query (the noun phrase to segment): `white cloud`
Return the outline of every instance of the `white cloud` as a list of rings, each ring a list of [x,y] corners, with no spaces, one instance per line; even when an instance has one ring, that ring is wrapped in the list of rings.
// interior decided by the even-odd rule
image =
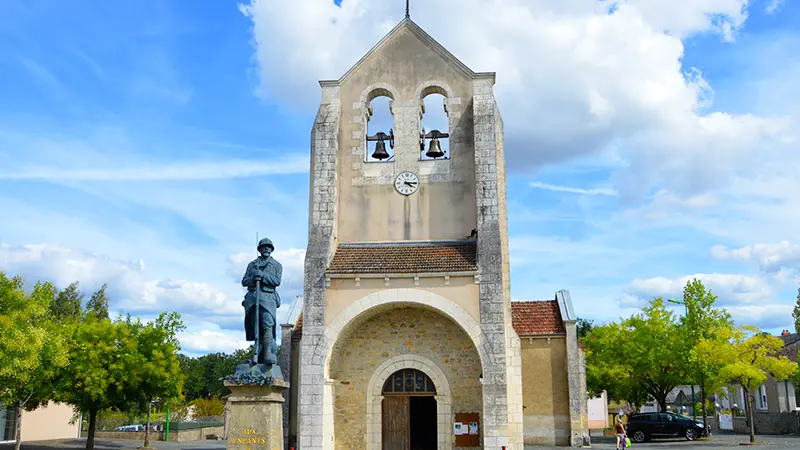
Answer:
[[[773,14],[777,12],[783,5],[785,1],[786,0],[769,0],[765,9],[767,14]]]
[[[716,258],[725,260],[736,261],[757,263],[762,271],[770,273],[779,273],[785,270],[800,272],[800,245],[796,244],[792,244],[785,240],[777,243],[768,243],[754,244],[732,249],[721,245],[714,246],[711,250],[711,255]]]
[[[756,275],[712,273],[702,274],[685,275],[677,278],[655,277],[643,279],[638,278],[633,280],[628,287],[625,294],[647,300],[657,297],[672,298],[682,298],[682,292],[687,283],[695,278],[699,280],[718,297],[718,305],[764,304],[771,300],[774,291],[772,286],[761,277]]]
[[[167,164],[148,166],[79,170],[67,170],[59,168],[34,168],[0,172],[0,179],[21,180],[71,181],[176,181],[242,178],[258,177],[268,175],[293,174],[307,173],[309,166],[308,158],[296,155],[273,161],[245,161],[227,160],[210,162],[175,164]]]
[[[111,309],[138,312],[170,310],[192,314],[207,312],[219,314],[241,314],[241,306],[226,293],[208,283],[188,280],[148,279],[144,262],[121,262],[108,257],[49,244],[14,246],[0,243],[0,269],[10,274],[23,274],[29,282],[50,281],[60,288],[65,288],[70,282],[78,281],[84,291],[94,291],[104,283],[108,284],[108,295],[111,301]]]
[[[200,330],[198,331],[185,331],[178,334],[178,338],[181,344],[181,350],[185,353],[200,355],[213,352],[220,352],[231,353],[236,350],[248,348],[250,344],[243,339],[244,333],[236,333],[213,330]]]
[[[615,190],[607,188],[580,188],[546,183],[534,181],[534,182],[529,183],[530,186],[539,189],[560,192],[572,193],[576,194],[587,195],[617,196],[617,194]]]
[[[715,112],[707,115],[700,111],[710,103],[714,92],[695,68],[682,68],[683,48],[681,38],[698,33],[714,33],[731,40],[747,18],[747,0],[639,0],[598,2],[594,0],[550,1],[511,0],[491,3],[475,0],[435,0],[416,4],[411,17],[474,70],[498,72],[497,93],[505,124],[509,167],[523,169],[593,154],[612,146],[631,164],[617,170],[617,190],[627,199],[660,184],[685,197],[726,183],[733,169],[745,164],[754,149],[779,137],[790,125],[785,119]],[[328,0],[299,0],[288,2],[253,0],[240,7],[252,20],[256,55],[261,77],[260,94],[297,105],[313,105],[318,99],[317,79],[338,78],[400,19],[403,6],[389,0],[360,1],[344,0],[339,8]]]

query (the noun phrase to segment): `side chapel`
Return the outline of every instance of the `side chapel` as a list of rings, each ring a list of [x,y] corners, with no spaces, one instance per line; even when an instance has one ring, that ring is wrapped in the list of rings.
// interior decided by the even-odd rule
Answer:
[[[494,95],[495,73],[474,73],[407,17],[339,79],[321,82],[322,98],[311,136],[310,216],[302,315],[296,323],[282,325],[281,361],[292,386],[285,407],[286,446],[301,450],[394,450],[451,449],[522,450],[524,444],[578,446],[589,442],[584,358],[576,336],[576,318],[568,292],[560,290],[550,302],[511,302],[503,124]],[[421,121],[425,114],[423,100],[430,94],[443,95],[448,130],[422,130]],[[388,96],[394,127],[368,134],[372,100]]]

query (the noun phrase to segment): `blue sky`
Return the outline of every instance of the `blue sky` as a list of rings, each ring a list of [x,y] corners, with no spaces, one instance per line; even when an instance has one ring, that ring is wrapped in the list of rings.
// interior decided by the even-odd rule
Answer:
[[[108,281],[114,308],[149,318],[165,309],[181,311],[189,328],[181,337],[185,352],[229,351],[241,345],[240,273],[254,253],[256,234],[272,238],[285,268],[284,303],[302,292],[302,265],[307,223],[309,134],[319,97],[318,79],[337,78],[403,17],[403,1],[225,1],[53,2],[0,0],[0,211],[0,269],[63,286],[77,279],[87,292]],[[800,280],[800,187],[796,133],[800,92],[800,5],[792,2],[729,0],[536,1],[509,0],[500,7],[473,0],[412,1],[412,18],[474,70],[497,72],[496,93],[506,126],[513,299],[551,299],[557,289],[570,289],[578,314],[602,322],[626,315],[654,295],[678,296],[688,277],[701,277],[736,318],[776,332],[791,326],[790,312]],[[430,98],[425,119],[438,125],[442,99]],[[389,124],[378,102],[374,124]]]

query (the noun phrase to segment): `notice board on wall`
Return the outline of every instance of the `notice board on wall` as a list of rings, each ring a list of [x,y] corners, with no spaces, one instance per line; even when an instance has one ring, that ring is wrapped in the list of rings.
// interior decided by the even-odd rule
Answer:
[[[480,447],[481,438],[480,440],[481,433],[480,428],[479,413],[455,413],[455,423],[462,423],[461,430],[461,434],[456,434],[456,438],[455,447]]]

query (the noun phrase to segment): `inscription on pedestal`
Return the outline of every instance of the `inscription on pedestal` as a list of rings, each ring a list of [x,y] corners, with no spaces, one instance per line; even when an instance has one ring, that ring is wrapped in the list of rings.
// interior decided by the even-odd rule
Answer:
[[[233,445],[263,445],[267,443],[267,438],[259,435],[255,429],[243,429],[241,433],[244,436],[236,437],[232,437],[230,444]]]

